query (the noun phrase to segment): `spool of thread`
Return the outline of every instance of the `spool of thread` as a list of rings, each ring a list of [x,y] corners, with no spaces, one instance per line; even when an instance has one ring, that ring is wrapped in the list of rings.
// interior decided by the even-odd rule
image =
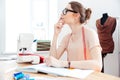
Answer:
[[[17,72],[19,73],[15,73],[14,76],[15,80],[20,80],[18,79],[24,78],[24,74],[21,72]]]
[[[24,74],[24,79],[27,80],[31,80],[29,79],[30,77],[27,73],[25,76]]]
[[[16,76],[20,74],[24,74],[21,72],[16,72],[18,73],[14,73],[14,76]]]
[[[24,77],[24,74],[20,74],[14,77],[16,79],[14,80],[18,80]]]

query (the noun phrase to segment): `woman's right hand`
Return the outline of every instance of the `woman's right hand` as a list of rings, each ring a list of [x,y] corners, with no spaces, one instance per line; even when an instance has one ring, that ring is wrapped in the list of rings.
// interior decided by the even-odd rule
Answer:
[[[64,21],[60,18],[58,22],[54,25],[54,33],[57,35],[60,33],[62,28],[64,24]]]
[[[61,61],[57,59],[52,56],[48,56],[50,57],[46,57],[44,61],[45,62],[47,66],[60,67],[62,67],[62,62]]]

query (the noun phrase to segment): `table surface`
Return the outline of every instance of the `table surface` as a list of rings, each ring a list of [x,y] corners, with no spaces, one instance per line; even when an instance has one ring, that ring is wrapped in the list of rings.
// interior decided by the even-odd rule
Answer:
[[[16,71],[15,70],[16,67],[21,67],[31,65],[30,63],[18,64],[17,64],[15,60],[12,60],[8,61],[0,61],[0,66],[2,66],[0,69],[0,77],[5,79],[1,79],[4,80],[14,80],[13,75]],[[108,74],[98,72],[94,72],[92,73],[85,78],[84,80],[120,80],[120,77],[116,77]],[[53,75],[49,75],[40,73],[39,74],[35,73],[26,73],[24,74],[28,74],[33,77],[44,77],[51,78],[55,78],[55,80],[80,80],[80,79],[68,77],[62,77]]]

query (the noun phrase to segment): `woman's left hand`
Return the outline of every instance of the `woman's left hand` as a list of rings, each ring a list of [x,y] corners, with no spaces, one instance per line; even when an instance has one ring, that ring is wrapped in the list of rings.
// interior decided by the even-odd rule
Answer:
[[[60,67],[62,67],[62,62],[59,60],[58,60],[55,58],[51,56],[50,56],[46,58],[45,57],[45,62],[47,66]]]

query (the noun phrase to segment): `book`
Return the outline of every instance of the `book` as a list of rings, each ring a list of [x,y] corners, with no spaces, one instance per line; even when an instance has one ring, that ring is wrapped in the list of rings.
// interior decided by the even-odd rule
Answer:
[[[37,43],[37,51],[49,51],[50,49],[50,40],[38,40]]]
[[[18,67],[16,70],[18,71],[27,72],[40,73],[38,72],[43,73],[45,73],[59,76],[64,76],[78,78],[83,79],[93,72],[95,71],[91,70],[86,70],[74,69],[62,68],[50,67],[45,65],[47,64],[43,63],[40,63],[42,64],[35,65],[24,67]]]

